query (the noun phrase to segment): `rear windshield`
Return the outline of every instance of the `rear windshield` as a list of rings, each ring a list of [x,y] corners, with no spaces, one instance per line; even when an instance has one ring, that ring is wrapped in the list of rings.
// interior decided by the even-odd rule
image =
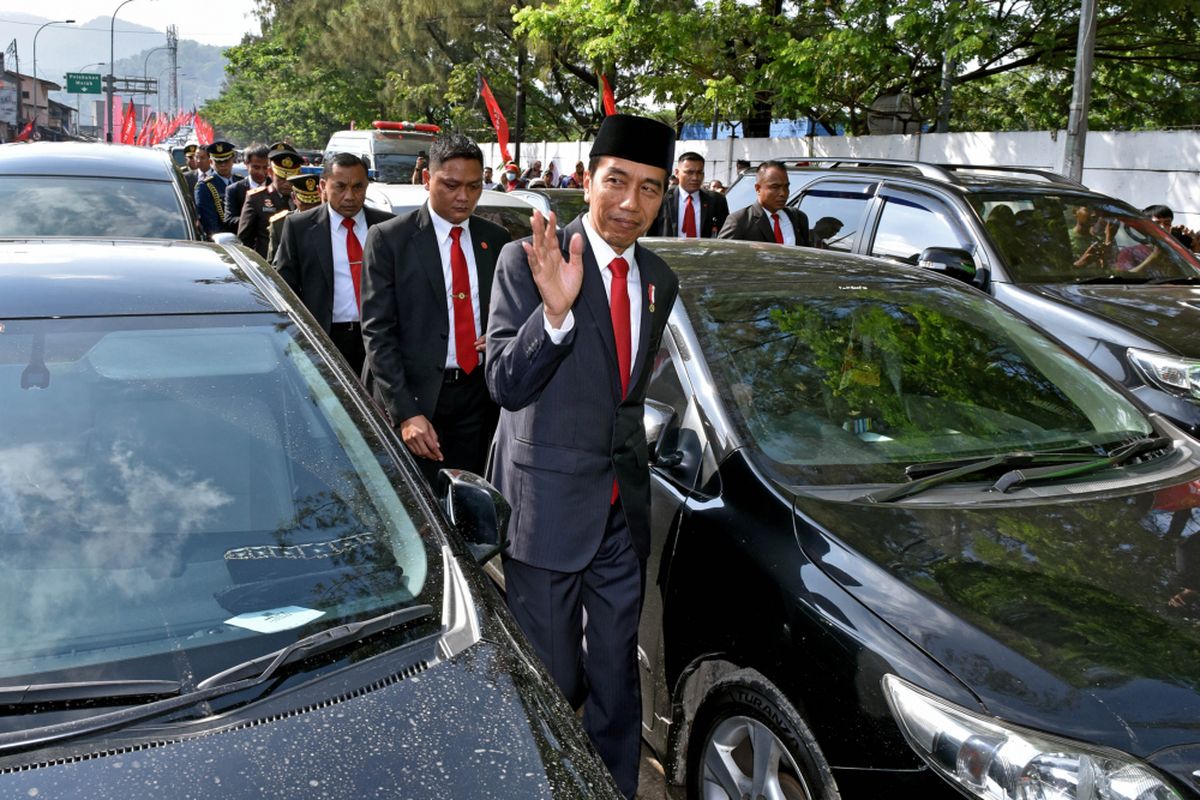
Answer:
[[[96,177],[0,175],[0,237],[48,236],[189,239],[189,222],[174,184],[169,182]]]

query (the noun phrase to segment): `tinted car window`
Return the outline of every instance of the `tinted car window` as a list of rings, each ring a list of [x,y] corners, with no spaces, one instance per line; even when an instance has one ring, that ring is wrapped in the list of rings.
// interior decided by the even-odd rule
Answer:
[[[1113,277],[1142,280],[1200,277],[1200,264],[1165,231],[1133,209],[1093,196],[1004,193],[976,193],[968,196],[1011,277],[1015,282],[1058,283]]]
[[[868,204],[874,195],[877,184],[823,182],[805,191],[798,206],[806,215],[814,238],[820,240],[820,247],[848,252],[853,251],[861,234],[862,224]]]
[[[377,172],[376,179],[384,183],[411,183],[417,160],[417,153],[392,153],[380,152],[376,150],[372,167]]]
[[[409,512],[414,503],[367,422],[330,379],[331,375],[283,315],[254,315],[6,321],[0,347],[0,511],[0,600],[6,619],[0,630],[0,682],[37,675],[40,683],[84,669],[119,678],[199,679],[323,628],[430,599],[440,571]]]
[[[936,246],[966,249],[972,252],[974,248],[969,239],[952,219],[946,207],[935,199],[920,196],[887,194],[884,198],[873,240],[869,252],[873,255],[896,258],[916,265],[922,251],[927,247]]]
[[[172,183],[165,181],[154,181],[80,177],[7,175],[0,178],[0,236],[79,236],[187,239],[189,222]]]
[[[902,465],[1022,449],[1045,449],[1115,443],[1151,431],[1148,420],[1128,401],[1058,347],[991,302],[944,286],[883,285],[869,288],[850,282],[804,290],[778,283],[762,289],[687,292],[686,300],[723,399],[745,434],[771,466],[794,483],[834,484],[904,480]]]

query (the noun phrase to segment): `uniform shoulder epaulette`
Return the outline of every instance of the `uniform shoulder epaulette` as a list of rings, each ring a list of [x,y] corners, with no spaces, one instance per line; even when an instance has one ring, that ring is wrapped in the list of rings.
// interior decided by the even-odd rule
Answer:
[[[246,197],[248,198],[253,195],[267,191],[270,187],[266,184],[247,190]]]
[[[273,214],[269,219],[269,222],[273,223],[273,222],[286,216],[292,212],[288,209],[284,209]]]
[[[199,178],[199,182],[209,182],[216,176],[213,174],[209,174]]]

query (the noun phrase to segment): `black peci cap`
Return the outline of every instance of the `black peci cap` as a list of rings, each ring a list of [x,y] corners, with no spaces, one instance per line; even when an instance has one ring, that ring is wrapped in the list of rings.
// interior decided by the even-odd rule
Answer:
[[[589,154],[592,158],[607,155],[661,168],[670,174],[674,163],[675,133],[670,126],[650,118],[619,114],[604,117]]]

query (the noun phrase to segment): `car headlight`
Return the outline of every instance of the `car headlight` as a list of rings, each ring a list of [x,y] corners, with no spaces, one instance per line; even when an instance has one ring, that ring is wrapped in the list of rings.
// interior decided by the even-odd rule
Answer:
[[[1200,398],[1200,361],[1180,357],[1167,354],[1142,350],[1135,348],[1127,348],[1127,356],[1144,378],[1152,385],[1165,391]]]
[[[1180,795],[1151,769],[1124,753],[1050,736],[1004,723],[967,711],[933,696],[890,674],[882,682],[891,709],[911,747],[939,774],[971,795],[986,800],[1181,800]]]

